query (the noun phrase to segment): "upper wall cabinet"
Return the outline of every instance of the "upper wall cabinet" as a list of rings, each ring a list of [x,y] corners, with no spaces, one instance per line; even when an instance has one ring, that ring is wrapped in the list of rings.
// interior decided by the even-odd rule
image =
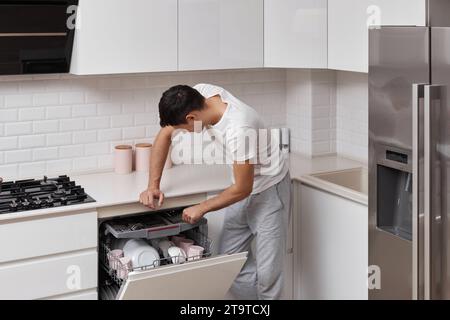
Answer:
[[[265,0],[264,17],[264,66],[269,67],[292,68],[327,68],[327,0]]]
[[[331,69],[362,72],[368,73],[368,26],[373,25],[409,25],[426,26],[426,0],[328,0],[328,67]]]
[[[78,9],[77,22],[71,68],[71,73],[80,75],[95,74],[133,73],[140,72],[177,71],[177,0],[135,0],[131,1],[121,0],[80,0]]]
[[[197,70],[243,68],[255,68],[263,66],[263,0],[179,0],[179,70]]]

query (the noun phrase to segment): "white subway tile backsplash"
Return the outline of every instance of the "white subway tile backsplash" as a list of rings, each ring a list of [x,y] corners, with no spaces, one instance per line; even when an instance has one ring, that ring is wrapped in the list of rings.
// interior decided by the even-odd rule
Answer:
[[[84,150],[83,145],[79,144],[81,145],[71,145],[61,146],[59,149],[59,158],[74,158],[82,156],[84,156]]]
[[[111,169],[113,165],[113,146],[120,144],[134,144],[142,141],[151,142],[160,130],[159,123],[158,106],[161,95],[170,85],[179,84],[213,83],[223,86],[260,112],[267,126],[286,126],[286,70],[273,70],[232,70],[173,73],[164,73],[141,75],[123,75],[79,77],[71,75],[61,75],[18,77],[2,77],[0,88],[0,175],[7,177],[25,177],[46,174],[65,174],[102,169]],[[304,98],[300,95],[296,95],[299,101]],[[7,159],[16,163],[4,163]],[[303,139],[296,144],[302,145]],[[303,120],[297,123],[302,126]]]
[[[47,121],[42,121],[34,122],[33,125],[33,133],[37,134],[44,133],[49,133],[56,132],[58,131],[59,123],[57,120],[45,120]]]
[[[30,122],[18,122],[16,123],[9,123],[5,124],[4,132],[5,136],[17,136],[21,135],[30,134],[32,133],[32,123]]]
[[[24,162],[31,161],[32,159],[32,154],[31,150],[15,150],[13,151],[6,151],[4,155],[5,155],[5,163],[10,164]]]
[[[0,137],[0,151],[5,150],[9,150],[16,149],[18,145],[18,137]]]
[[[70,145],[72,142],[72,133],[68,132],[70,133],[61,133],[51,134],[47,135],[47,145],[50,146],[59,146]]]
[[[79,144],[92,143],[97,141],[97,131],[93,130],[94,131],[84,131],[74,132],[73,135],[73,144]]]
[[[76,105],[72,106],[72,117],[87,117],[96,116],[97,114],[97,106],[94,104],[87,104],[85,105]]]
[[[39,108],[24,108],[19,110],[19,120],[22,121],[37,120],[41,120],[45,119],[46,115],[46,111],[45,108],[41,107]]]
[[[72,160],[70,159],[63,159],[61,160],[56,160],[46,161],[47,165],[46,172],[49,174],[59,175],[63,174],[67,174],[67,173],[72,171]]]
[[[84,101],[85,97],[84,92],[64,92],[60,94],[60,103],[64,105],[71,104],[80,104],[84,103]]]
[[[98,104],[97,105],[97,111],[98,115],[109,115],[120,114],[122,111],[122,107],[120,103],[100,103]]]
[[[33,97],[33,105],[36,106],[45,106],[58,105],[59,103],[59,93],[41,93],[39,94],[34,94]]]
[[[56,106],[54,107],[47,107],[46,110],[46,119],[58,119],[69,118],[71,117],[72,107],[70,106]]]
[[[12,165],[0,165],[0,176],[7,180],[12,180],[18,177],[18,164],[14,164]]]
[[[84,119],[80,119],[74,118],[76,119],[68,119],[60,120],[60,124],[59,131],[62,132],[66,132],[70,131],[71,132],[81,130],[85,129],[84,128],[85,123]]]
[[[152,125],[154,126],[147,126],[146,129],[146,137],[156,137],[160,129],[161,128],[157,125]]]
[[[86,118],[86,128],[87,130],[98,129],[102,129],[109,128],[111,123],[111,121],[110,117],[105,117],[100,117]]]
[[[84,157],[82,158],[75,158],[73,161],[73,170],[76,172],[80,172],[94,170],[98,169],[97,165],[98,161],[97,157]]]
[[[2,82],[0,86],[0,95],[11,94],[17,93],[18,92],[19,84],[15,82]]]
[[[37,147],[44,147],[46,144],[46,136],[44,135],[27,135],[25,136],[21,136],[17,139],[19,139],[19,143],[18,147],[21,149],[25,149]]]
[[[124,103],[122,107],[122,113],[125,114],[133,114],[145,112],[145,103],[139,102],[133,102],[135,101],[128,103]]]
[[[111,125],[113,128],[122,127],[132,126],[134,122],[134,116],[131,114],[126,114],[122,115],[115,115],[111,117]]]
[[[24,163],[19,165],[19,177],[24,178],[41,176],[45,174],[46,174],[46,162],[33,162],[31,163]]]
[[[101,89],[120,89],[121,87],[121,78],[119,77],[112,77],[110,78],[100,78],[98,82],[98,87]]]
[[[0,109],[0,118],[1,122],[5,123],[6,122],[10,122],[17,121],[18,119],[18,110],[16,109]]]
[[[130,127],[128,128],[123,128],[122,131],[123,129],[122,136],[123,134],[123,139],[135,139],[143,137],[145,137],[146,133],[146,131],[145,127]]]
[[[32,106],[33,104],[33,96],[30,94],[23,94],[19,95],[11,95],[5,96],[5,107],[9,108],[24,107]]]
[[[109,154],[107,155],[101,155],[97,157],[98,161],[98,165],[99,169],[103,169],[112,168],[114,164],[114,159],[113,155]]]
[[[99,130],[98,133],[98,141],[110,141],[121,140],[122,138],[122,129],[120,128],[116,128],[112,129],[107,129]]]
[[[48,160],[54,159],[58,157],[58,148],[56,147],[52,147],[50,148],[43,148],[33,149],[33,153],[32,155],[33,161]]]
[[[368,161],[368,78],[367,74],[354,73],[348,72],[337,72],[336,118],[337,133],[336,137],[337,143],[337,153],[363,161]]]
[[[134,123],[136,126],[147,125],[157,125],[159,122],[159,116],[156,115],[148,112],[149,113],[138,113],[134,115]]]
[[[110,101],[110,96],[109,92],[110,91],[97,89],[98,90],[88,90],[85,94],[85,99],[86,103],[97,103],[106,102]]]
[[[110,151],[110,144],[107,142],[103,142],[99,143],[85,144],[85,154],[86,156],[101,155],[108,154]]]

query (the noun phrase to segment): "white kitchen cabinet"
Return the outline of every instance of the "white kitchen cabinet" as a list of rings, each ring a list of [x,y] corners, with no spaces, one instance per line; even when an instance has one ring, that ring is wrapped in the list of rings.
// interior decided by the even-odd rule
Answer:
[[[42,218],[30,219],[21,219],[14,221],[10,221],[0,222],[0,243],[3,244],[0,257],[0,263],[8,262],[68,252],[97,247],[97,214],[94,210],[77,214],[71,214],[59,216],[46,216]]]
[[[0,281],[2,285],[0,292],[0,299],[12,300],[16,299],[20,300],[39,299],[91,289],[97,288],[97,266],[98,256],[96,248],[82,252],[72,253],[23,261],[0,265]]]
[[[16,219],[0,221],[0,240],[2,250],[0,257],[0,299],[48,299],[61,296],[85,296],[88,291],[91,298],[97,287],[98,259],[97,246],[98,242],[97,229],[97,214],[95,210],[69,212],[71,213],[31,217],[20,217]]]
[[[80,0],[77,15],[77,22],[71,66],[71,73],[79,75],[129,73],[167,71],[177,71],[177,0],[135,0],[131,1],[117,0]]]
[[[297,299],[349,299],[366,300],[368,296],[367,282],[368,250],[368,210],[366,206],[309,186],[299,184],[297,190],[298,203],[297,210],[298,217],[296,238],[298,249],[295,267],[296,277],[296,287],[295,294]]]
[[[368,26],[373,25],[409,25],[426,26],[426,0],[328,0],[328,68],[333,69],[368,73]]]
[[[179,0],[179,18],[178,33],[179,70],[198,70],[244,68],[252,68],[263,67],[263,0]]]
[[[292,68],[327,68],[327,0],[264,0],[264,67]]]

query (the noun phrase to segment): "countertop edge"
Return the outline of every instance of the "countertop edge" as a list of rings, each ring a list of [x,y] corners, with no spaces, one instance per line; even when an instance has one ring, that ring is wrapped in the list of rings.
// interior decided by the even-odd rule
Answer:
[[[301,177],[294,180],[306,185],[329,193],[340,197],[363,205],[368,207],[368,195],[334,184],[333,183],[324,181],[308,175],[305,175]]]

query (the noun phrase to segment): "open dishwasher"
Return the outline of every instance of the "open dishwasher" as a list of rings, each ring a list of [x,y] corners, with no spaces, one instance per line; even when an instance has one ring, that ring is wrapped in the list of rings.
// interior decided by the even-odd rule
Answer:
[[[243,266],[247,258],[247,252],[214,256],[211,251],[212,244],[208,237],[208,219],[202,218],[197,224],[189,224],[182,221],[182,214],[184,207],[116,217],[99,221],[99,299],[106,300],[147,300],[170,299],[196,299],[200,300],[215,299],[223,299],[235,278]],[[136,256],[142,257],[141,251],[147,253],[147,259],[138,260]],[[187,250],[174,250],[178,248],[185,248],[186,242],[189,246]],[[198,251],[192,250],[194,247],[204,249]]]

